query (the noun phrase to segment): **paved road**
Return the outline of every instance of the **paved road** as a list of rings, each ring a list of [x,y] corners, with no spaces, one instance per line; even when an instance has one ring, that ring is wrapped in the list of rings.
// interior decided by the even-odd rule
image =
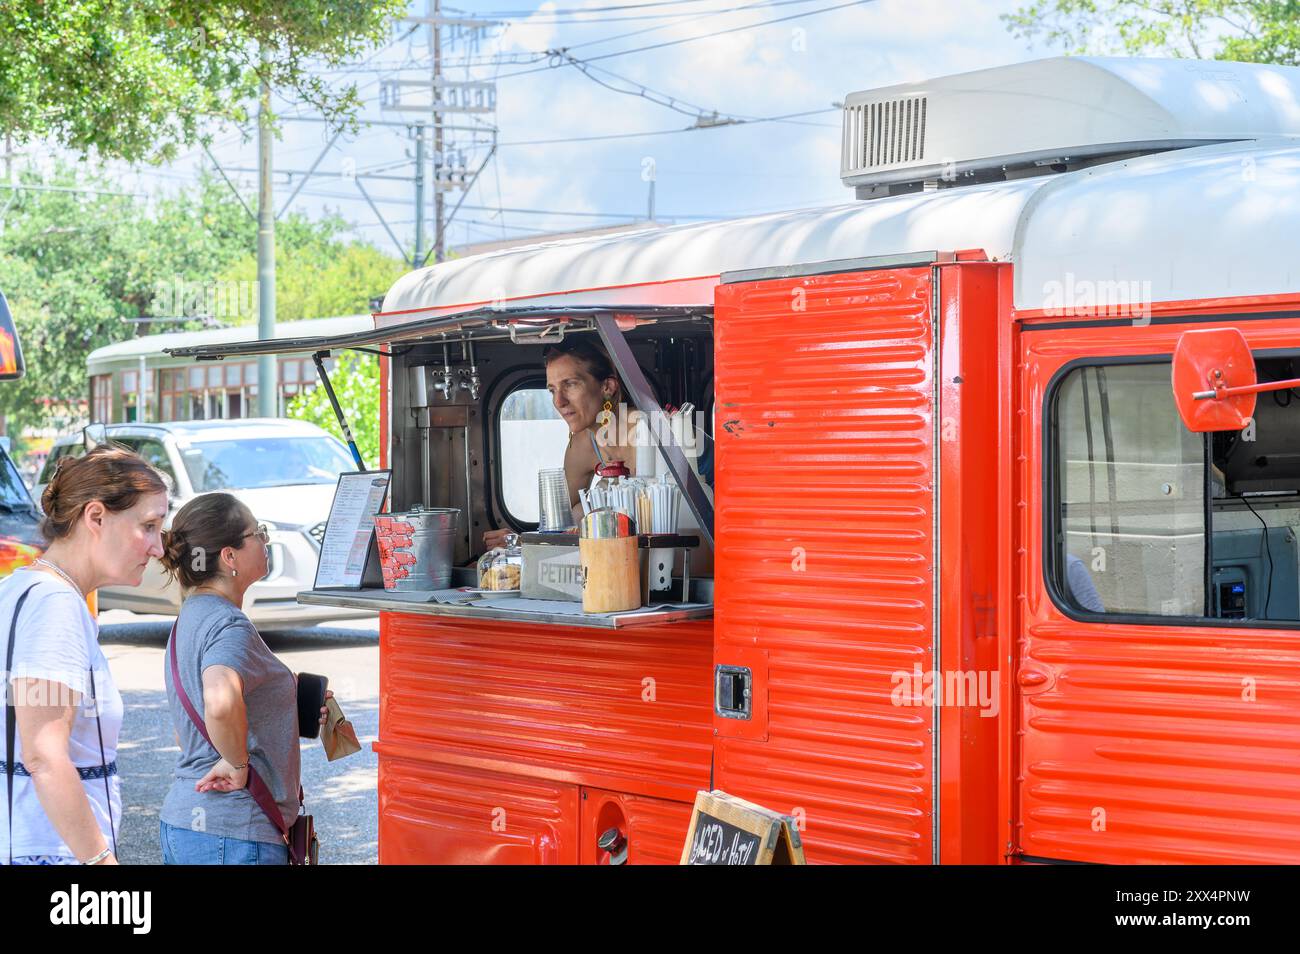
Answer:
[[[371,747],[378,730],[378,619],[351,620],[302,629],[263,633],[268,644],[292,670],[326,674],[341,706],[354,725],[363,751],[331,765],[318,740],[302,740],[303,783],[321,841],[321,864],[374,864],[377,860],[377,759]],[[166,701],[163,679],[164,648],[172,620],[168,617],[143,616],[116,610],[100,614],[101,642],[127,707],[119,749],[119,765],[122,774],[124,817],[119,839],[121,861],[130,864],[161,864],[157,815],[178,753]]]

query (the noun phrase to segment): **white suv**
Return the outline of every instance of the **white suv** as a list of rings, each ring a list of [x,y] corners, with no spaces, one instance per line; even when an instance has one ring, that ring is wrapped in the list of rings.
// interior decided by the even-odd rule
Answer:
[[[244,419],[145,424],[115,424],[104,427],[108,439],[128,447],[166,475],[173,487],[169,518],[187,501],[206,492],[223,491],[237,496],[270,531],[270,568],[267,576],[249,588],[243,610],[258,628],[306,626],[326,620],[371,616],[366,611],[299,605],[295,593],[312,587],[325,526],[339,473],[355,469],[355,464],[343,443],[311,423],[280,419]],[[181,596],[178,585],[168,582],[160,564],[152,560],[139,588],[104,588],[99,591],[99,608],[169,615],[178,612]],[[84,453],[83,436],[79,432],[56,441],[33,493],[38,501],[60,457]]]

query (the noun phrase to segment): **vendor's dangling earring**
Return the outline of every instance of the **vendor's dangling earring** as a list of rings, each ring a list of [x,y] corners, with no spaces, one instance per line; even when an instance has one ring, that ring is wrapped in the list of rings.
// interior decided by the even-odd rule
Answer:
[[[237,577],[237,570],[232,570],[232,579]]]
[[[613,418],[612,409],[612,404],[610,399],[606,396],[602,410],[597,419],[602,427],[609,425]]]

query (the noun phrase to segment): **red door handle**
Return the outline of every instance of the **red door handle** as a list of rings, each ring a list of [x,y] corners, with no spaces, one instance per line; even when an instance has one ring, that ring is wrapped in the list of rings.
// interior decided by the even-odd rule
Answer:
[[[1026,666],[1020,669],[1017,674],[1017,682],[1023,694],[1030,694],[1047,691],[1055,685],[1055,675],[1052,671],[1041,668]]]

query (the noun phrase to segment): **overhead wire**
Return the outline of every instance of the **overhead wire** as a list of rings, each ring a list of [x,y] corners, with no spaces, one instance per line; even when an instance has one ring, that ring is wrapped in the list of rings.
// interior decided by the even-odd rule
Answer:
[[[665,24],[654,29],[665,28],[698,19],[740,12],[784,6],[796,3],[808,3],[816,0],[757,0],[757,2],[737,4],[717,9],[704,11],[690,10],[685,11],[613,17],[574,13],[562,18],[554,16],[552,12],[540,9],[530,16],[520,19],[529,26],[565,26],[574,27],[654,20],[673,20],[678,22]]]
[[[681,134],[705,130],[786,121],[791,119],[837,111],[833,106],[822,109],[812,110],[770,117],[760,117],[717,126],[691,126],[679,128],[647,131],[545,139],[497,142],[498,148],[506,147],[580,143]]]
[[[652,0],[652,2],[633,4],[623,4],[600,7],[564,8],[546,11],[550,15],[613,12],[628,10],[639,10],[670,6],[681,6],[711,1],[709,0]],[[481,16],[486,19],[511,19],[530,16],[538,10],[498,11],[483,12],[466,10],[445,5],[442,10],[467,15]]]
[[[697,14],[686,19],[675,22],[644,28],[569,45],[565,49],[572,50],[615,41],[675,27],[683,26],[717,16],[766,8],[809,3],[816,0],[769,0],[771,1],[762,3]],[[580,21],[573,25],[581,25]]]
[[[731,34],[775,24],[822,14],[874,2],[874,0],[847,0],[847,2],[749,24],[745,24],[701,35],[679,38],[645,46],[612,52],[584,58],[581,62],[590,63],[606,59],[670,47]],[[550,51],[552,63],[542,67],[502,74],[499,79],[516,77],[552,69],[561,64],[554,62],[556,58],[564,54],[565,48]]]
[[[635,96],[698,120],[695,126],[645,131],[498,142],[499,147],[575,144],[673,135],[721,126],[785,122],[835,129],[828,123],[799,123],[802,118],[835,111],[831,108],[760,117],[727,114],[685,101],[605,68],[592,66],[595,61],[671,47],[869,3],[874,0],[853,0],[825,7],[634,48],[579,59],[567,51],[614,40],[631,34],[622,34],[573,45],[557,50],[508,55],[531,58],[532,63],[546,58],[552,61],[544,67],[501,73],[507,60],[500,50],[502,40],[512,25],[508,23],[497,38],[497,54],[480,62],[493,67],[493,81],[542,71],[561,65],[572,65],[592,81],[615,93]],[[370,65],[385,51],[414,36],[421,24],[415,24],[369,55],[363,62],[340,69],[318,71],[323,73],[384,71],[389,73],[428,68],[426,63],[415,63],[414,43],[408,45],[403,65]],[[816,0],[766,0],[760,3],[709,10],[691,9],[671,14],[677,22],[634,31],[637,35],[695,20],[764,8],[809,3]],[[504,206],[499,152],[492,160],[497,196],[497,205],[463,206],[467,210],[492,211],[503,233],[507,232],[506,214],[539,215],[562,215],[566,213],[510,208]],[[692,6],[704,0],[670,0],[670,2],[616,5],[612,7],[573,9],[573,16],[610,11]],[[361,201],[354,195],[302,189],[299,194],[346,202]],[[356,88],[360,94],[384,82],[384,75],[378,75]],[[391,160],[367,166],[367,170],[402,167],[407,162]],[[470,57],[448,64],[449,68],[464,67],[468,76],[474,61]],[[628,215],[591,213],[592,218],[627,220]],[[578,19],[568,26],[594,25],[599,21]],[[391,199],[376,197],[379,201],[407,203],[406,199]],[[299,146],[289,153],[318,147]],[[482,183],[478,183],[478,195],[482,201]],[[718,216],[691,216],[702,220]],[[625,84],[632,89],[619,88],[615,83]],[[483,14],[485,19],[500,14]]]
[[[667,93],[653,89],[640,82],[615,73],[606,68],[592,66],[575,58],[574,64],[583,75],[605,88],[617,93],[635,96],[684,114],[709,121],[702,128],[721,125],[738,124],[765,118],[739,114],[725,113],[679,99]],[[597,71],[633,86],[635,90],[620,89],[592,75],[591,71]],[[839,128],[831,124],[798,123],[794,120],[779,120],[802,125],[810,125]],[[682,109],[678,105],[690,108]]]
[[[815,2],[815,0],[766,0],[766,2],[704,13],[696,14],[675,22],[602,37],[564,46],[561,50],[570,51],[675,27],[679,27],[716,16],[765,8]],[[558,50],[548,50],[498,54],[496,65],[527,65],[551,58]],[[453,65],[481,66],[494,65],[492,60],[485,59],[458,61]],[[573,21],[569,26],[597,25],[600,21]],[[527,25],[534,25],[534,21],[530,20]]]

